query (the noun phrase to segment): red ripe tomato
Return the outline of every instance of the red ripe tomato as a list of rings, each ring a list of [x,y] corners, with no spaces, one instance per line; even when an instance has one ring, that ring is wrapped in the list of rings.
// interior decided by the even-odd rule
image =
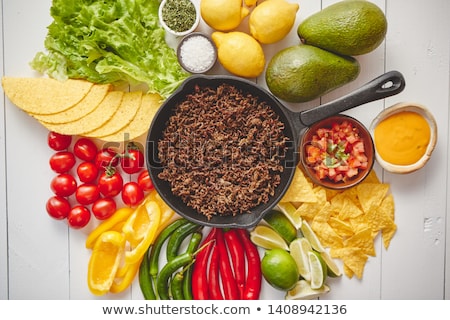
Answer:
[[[75,165],[76,161],[75,157],[72,152],[64,151],[59,151],[52,155],[49,161],[50,166],[52,170],[58,173],[62,173],[67,172]]]
[[[126,205],[131,206],[135,206],[139,204],[143,201],[144,197],[144,193],[137,183],[132,181],[133,182],[127,182],[123,187],[121,195],[123,201]]]
[[[77,175],[81,182],[88,183],[94,182],[97,178],[98,174],[98,170],[96,166],[91,162],[83,162],[78,165],[77,170]]]
[[[144,156],[142,152],[137,148],[129,148],[127,151],[123,152],[122,156],[121,165],[123,171],[129,174],[133,174],[138,172],[142,170],[144,167]]]
[[[51,186],[51,190],[57,195],[63,197],[67,197],[71,195],[76,191],[77,187],[77,183],[75,179],[72,175],[64,173],[58,175],[52,179],[50,186]]]
[[[85,183],[85,184],[80,185],[77,189],[75,193],[75,196],[79,204],[86,205],[88,205],[94,203],[100,196],[100,192],[98,186],[94,184]]]
[[[70,211],[67,218],[69,226],[75,229],[79,229],[82,228],[88,224],[90,220],[91,214],[89,210],[85,207],[81,205],[75,205]]]
[[[68,135],[65,135],[50,131],[47,138],[48,146],[52,149],[56,151],[60,151],[65,150],[70,146],[72,140],[72,136]]]
[[[99,170],[103,170],[108,167],[115,167],[119,164],[119,159],[116,155],[118,154],[116,152],[110,149],[106,148],[104,148],[99,151],[96,155],[95,160],[95,164],[96,166]]]
[[[53,196],[48,199],[48,200],[46,204],[46,209],[48,214],[53,218],[59,220],[65,219],[68,215],[71,209],[71,206],[69,202],[66,198],[58,196]]]
[[[113,197],[119,194],[122,190],[123,184],[123,179],[119,172],[113,172],[115,173],[111,174],[107,172],[103,172],[99,177],[98,186],[101,194],[106,197]]]
[[[141,172],[138,177],[138,184],[140,188],[144,191],[149,191],[153,189],[154,187],[153,183],[151,179],[147,170],[145,170]]]
[[[73,151],[76,156],[80,159],[84,161],[92,161],[95,159],[97,152],[97,147],[93,141],[87,138],[81,138],[76,141],[76,142],[73,148]]]
[[[117,208],[117,206],[115,200],[109,197],[105,197],[107,198],[101,198],[95,201],[92,206],[92,212],[97,219],[102,220],[108,219],[110,217],[114,214]]]

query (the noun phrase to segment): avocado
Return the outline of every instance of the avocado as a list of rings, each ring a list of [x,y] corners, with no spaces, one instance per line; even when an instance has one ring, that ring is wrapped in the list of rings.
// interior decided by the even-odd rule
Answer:
[[[360,66],[358,62],[355,58],[348,56],[341,56],[313,46],[300,44],[283,49],[275,54],[269,62],[267,68],[265,76],[267,86],[272,93],[277,97],[288,102],[306,102],[314,99],[355,79],[358,75],[360,71]]]
[[[340,54],[353,56],[369,53],[378,47],[384,39],[387,31],[387,21],[385,15],[379,7],[369,1],[359,0],[345,0],[331,5],[316,13],[310,16],[300,23],[297,29],[297,33],[302,43],[311,45]]]

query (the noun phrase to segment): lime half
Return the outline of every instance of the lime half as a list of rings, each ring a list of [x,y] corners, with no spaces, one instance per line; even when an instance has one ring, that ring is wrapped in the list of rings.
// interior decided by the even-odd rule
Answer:
[[[323,285],[321,288],[317,289],[312,289],[310,284],[308,281],[304,280],[299,280],[296,284],[294,288],[288,291],[285,297],[286,300],[302,300],[315,299],[326,293],[330,291],[330,289],[327,285]]]
[[[293,257],[297,264],[298,270],[300,275],[306,280],[310,281],[311,279],[309,260],[308,253],[312,251],[311,243],[305,238],[298,238],[293,241],[289,244],[290,253]]]
[[[285,214],[280,211],[276,210],[271,210],[270,212],[266,213],[263,219],[277,232],[281,235],[281,236],[288,244],[297,238],[297,230],[295,227],[286,216]]]

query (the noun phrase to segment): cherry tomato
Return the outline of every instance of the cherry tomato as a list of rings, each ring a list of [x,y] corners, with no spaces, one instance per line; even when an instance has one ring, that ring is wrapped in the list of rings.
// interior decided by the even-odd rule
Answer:
[[[121,195],[123,201],[126,205],[131,206],[135,206],[139,204],[143,201],[144,197],[144,193],[137,183],[132,181],[133,182],[127,182],[123,187]]]
[[[92,212],[97,219],[102,220],[108,219],[110,217],[114,214],[117,208],[117,206],[115,200],[109,197],[105,197],[107,198],[101,198],[95,201],[92,206]]]
[[[67,172],[75,165],[76,161],[75,157],[72,152],[64,151],[59,151],[52,155],[49,161],[50,166],[52,170],[58,173],[62,173]]]
[[[98,175],[98,170],[96,166],[91,162],[83,162],[78,165],[77,170],[77,174],[80,181],[86,183],[90,183],[95,181]]]
[[[51,186],[51,190],[57,195],[62,197],[66,197],[71,195],[76,191],[77,187],[77,183],[75,179],[72,175],[64,173],[58,175],[52,179],[50,186]]]
[[[94,184],[85,183],[85,184],[80,185],[77,189],[75,193],[75,196],[79,204],[86,205],[88,205],[94,203],[100,196],[100,192],[98,186]]]
[[[69,202],[66,198],[58,196],[53,196],[48,199],[48,200],[46,204],[46,209],[48,214],[53,218],[59,220],[65,219],[68,215],[71,209],[71,206]]]
[[[48,133],[47,141],[50,148],[56,151],[60,151],[65,150],[70,146],[72,140],[72,136],[68,135],[66,135],[60,134],[52,131]]]
[[[105,148],[99,151],[96,155],[95,159],[95,163],[96,167],[100,170],[103,170],[107,167],[115,167],[117,166],[119,162],[119,158],[115,155],[117,155],[117,153],[111,149]]]
[[[129,148],[127,151],[123,152],[122,156],[121,165],[123,171],[129,174],[133,174],[138,172],[142,170],[144,167],[144,156],[142,152],[137,148]]]
[[[79,229],[82,228],[88,224],[90,220],[91,214],[88,208],[85,207],[81,205],[75,205],[70,211],[67,218],[69,226],[75,229]]]
[[[104,172],[99,176],[98,186],[101,194],[106,197],[113,197],[117,195],[122,191],[123,183],[123,179],[119,172],[115,172],[112,174],[106,173],[108,172]]]
[[[80,159],[84,161],[92,161],[95,159],[97,152],[97,147],[93,141],[87,138],[81,138],[76,141],[76,142],[73,148],[73,151],[76,156]]]
[[[139,175],[137,180],[138,182],[139,187],[144,191],[149,191],[153,189],[154,187],[153,183],[151,179],[147,170],[143,170]]]

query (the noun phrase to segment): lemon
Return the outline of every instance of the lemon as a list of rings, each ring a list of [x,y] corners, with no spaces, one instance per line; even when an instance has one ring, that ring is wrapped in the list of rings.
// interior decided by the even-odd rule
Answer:
[[[311,251],[307,253],[308,255],[310,268],[311,278],[310,284],[312,289],[318,289],[322,287],[326,278],[327,274],[327,268],[325,263],[318,252]]]
[[[295,239],[297,238],[297,230],[287,217],[280,211],[276,210],[270,210],[264,217],[264,221],[266,221],[275,231],[279,233],[284,240],[289,244]]]
[[[304,220],[301,227],[301,231],[306,239],[310,242],[313,249],[319,252],[324,252],[325,250],[321,243],[319,239],[308,223]]]
[[[327,285],[323,285],[321,288],[317,289],[312,289],[310,283],[304,280],[299,280],[296,284],[294,288],[288,291],[285,297],[286,300],[304,300],[315,299],[326,293],[330,291],[330,289]]]
[[[257,225],[255,229],[250,232],[250,237],[252,242],[256,245],[263,248],[267,249],[271,249],[280,248],[286,250],[290,249],[285,241],[276,231],[271,228],[267,226],[261,225]]]
[[[214,31],[211,36],[218,50],[218,60],[226,70],[238,76],[247,77],[247,78],[259,76],[263,71],[265,66],[265,56],[261,45],[253,37],[246,33],[239,31],[235,31],[226,33],[218,31]]]
[[[327,266],[327,275],[331,277],[339,277],[343,274],[342,273],[340,269],[336,263],[326,251],[325,251],[321,253],[320,254],[323,260]]]
[[[310,281],[311,277],[309,259],[308,252],[312,251],[311,245],[307,239],[302,237],[303,238],[298,238],[291,242],[289,246],[290,253],[293,257],[297,265],[298,270],[300,275],[306,280]]]
[[[261,270],[264,277],[267,282],[272,286],[277,289],[282,290],[289,290],[294,287],[298,280],[298,273],[297,266],[293,258],[286,250],[280,249],[272,249],[267,251],[266,251],[261,261]]]
[[[297,12],[299,8],[299,3],[290,3],[285,0],[266,0],[257,6],[251,13],[249,19],[249,27],[251,35],[260,42],[264,44],[269,44],[277,42],[283,39],[291,30],[295,22]]]
[[[276,208],[283,212],[290,221],[293,224],[296,229],[300,229],[302,224],[302,219],[300,215],[295,213],[297,209],[295,207],[291,202],[281,202],[277,204]]]
[[[200,12],[202,17],[206,24],[208,24],[212,28],[219,31],[229,31],[238,27],[241,22],[244,18],[248,16],[249,10],[243,6],[242,0],[201,0],[200,5]]]

